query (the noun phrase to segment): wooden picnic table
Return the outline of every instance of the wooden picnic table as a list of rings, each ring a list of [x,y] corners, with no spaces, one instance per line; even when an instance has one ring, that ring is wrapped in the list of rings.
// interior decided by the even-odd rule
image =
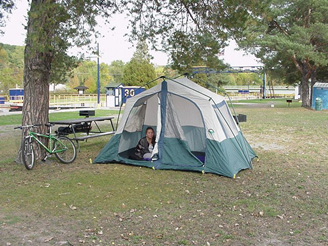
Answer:
[[[83,141],[87,139],[92,138],[115,134],[115,128],[113,122],[114,117],[112,116],[108,116],[106,117],[89,117],[78,119],[72,119],[66,120],[54,121],[48,122],[55,125],[66,125],[66,126],[71,128],[73,136],[75,137],[71,138],[71,139],[76,141],[78,145],[79,150],[80,150],[80,146],[78,141]],[[87,135],[83,136],[77,136],[76,133],[74,125],[75,126],[79,124],[88,124],[90,127],[93,123],[97,128],[97,131],[87,131]],[[98,123],[102,121],[109,121],[112,129],[112,131],[102,131],[98,124]]]

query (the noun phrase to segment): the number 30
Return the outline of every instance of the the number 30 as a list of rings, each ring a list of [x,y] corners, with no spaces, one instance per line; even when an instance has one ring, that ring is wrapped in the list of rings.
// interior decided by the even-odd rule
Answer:
[[[125,97],[131,96],[130,97],[136,96],[135,95],[135,90],[134,89],[128,90],[130,89],[125,89],[124,92]]]

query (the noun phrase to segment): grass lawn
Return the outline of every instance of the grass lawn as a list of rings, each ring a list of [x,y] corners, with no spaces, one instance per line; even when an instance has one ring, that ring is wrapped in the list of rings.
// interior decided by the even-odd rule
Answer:
[[[240,100],[236,100],[232,101],[234,107],[240,107],[247,108],[251,106],[260,108],[269,107],[288,108],[297,108],[301,107],[301,102],[297,100],[295,100],[291,98],[280,98],[274,99],[258,99]],[[291,103],[287,103],[287,99],[292,100],[292,102]],[[230,106],[230,101],[228,101],[228,102]]]
[[[328,245],[328,239],[328,112],[307,110],[299,107],[286,107],[281,103],[271,107],[236,106],[236,113],[247,114],[247,122],[241,124],[244,134],[260,158],[253,163],[254,169],[240,172],[235,180],[216,175],[191,172],[154,170],[146,168],[118,164],[100,165],[90,165],[90,159],[94,159],[102,148],[108,141],[109,137],[95,138],[81,143],[81,150],[74,163],[67,165],[58,163],[53,157],[48,163],[38,163],[33,171],[27,171],[23,166],[13,163],[19,141],[19,132],[8,131],[11,126],[1,125],[0,130],[1,141],[0,146],[0,245]]]

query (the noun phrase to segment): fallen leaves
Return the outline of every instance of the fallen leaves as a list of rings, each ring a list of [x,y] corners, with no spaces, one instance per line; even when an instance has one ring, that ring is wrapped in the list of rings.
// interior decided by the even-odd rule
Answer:
[[[44,238],[44,242],[51,242],[49,241],[53,240],[54,237],[49,237],[45,239]]]
[[[117,217],[120,222],[121,222],[125,219],[122,215],[118,213],[114,213],[115,217]]]

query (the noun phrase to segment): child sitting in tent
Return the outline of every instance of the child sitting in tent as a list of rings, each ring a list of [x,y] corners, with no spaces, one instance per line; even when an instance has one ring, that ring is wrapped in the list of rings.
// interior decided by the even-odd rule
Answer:
[[[140,139],[136,147],[134,155],[135,155],[133,159],[145,160],[150,161],[152,156],[152,152],[154,148],[155,142],[155,136],[154,131],[152,127],[148,127],[146,130],[146,136]]]

